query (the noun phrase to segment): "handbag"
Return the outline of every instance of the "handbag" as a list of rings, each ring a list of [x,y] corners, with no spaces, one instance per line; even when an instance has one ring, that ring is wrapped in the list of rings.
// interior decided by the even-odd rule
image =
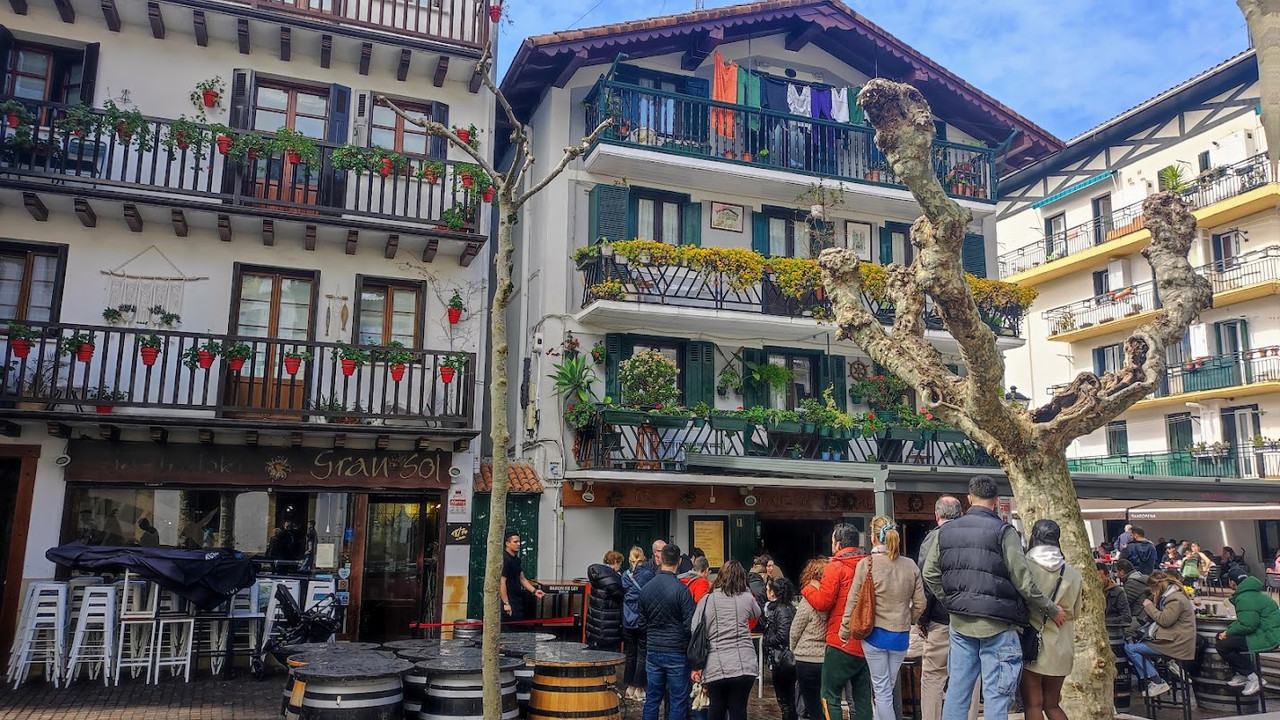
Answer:
[[[1022,652],[1022,661],[1024,666],[1037,661],[1042,645],[1042,631],[1048,620],[1038,629],[1030,624],[1020,632],[1020,640]],[[1058,581],[1053,591],[1049,596],[1050,600],[1056,602],[1056,596],[1062,582],[1065,569],[1065,564],[1060,568]]]
[[[852,638],[862,640],[868,637],[875,628],[875,591],[872,572],[874,564],[873,556],[867,558],[867,573],[863,583],[860,587],[850,625],[850,634]]]
[[[775,651],[770,654],[770,666],[773,671],[792,671],[795,667],[795,660],[793,652],[790,648],[783,648],[779,651]]]
[[[693,629],[686,653],[691,669],[698,670],[705,667],[710,651],[710,644],[708,627],[707,610],[704,606],[701,621]],[[709,606],[710,592],[698,604]]]

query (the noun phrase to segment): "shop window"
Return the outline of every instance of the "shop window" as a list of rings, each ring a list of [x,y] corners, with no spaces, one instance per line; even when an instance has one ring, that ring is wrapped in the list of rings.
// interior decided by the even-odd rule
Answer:
[[[407,347],[420,347],[424,297],[424,287],[422,282],[376,279],[357,275],[357,293],[355,343],[363,345],[386,345],[396,340]]]
[[[66,246],[44,245],[17,243],[0,243],[0,321],[54,322],[58,319],[67,251]]]

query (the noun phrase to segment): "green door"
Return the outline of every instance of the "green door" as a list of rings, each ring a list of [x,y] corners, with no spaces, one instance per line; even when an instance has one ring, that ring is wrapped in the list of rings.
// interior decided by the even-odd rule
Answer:
[[[471,532],[470,577],[468,588],[468,617],[481,618],[483,614],[484,571],[490,510],[490,493],[474,495]],[[520,559],[527,577],[536,578],[538,551],[538,512],[541,496],[537,494],[509,494],[507,498],[507,528],[519,534],[521,539]]]
[[[754,558],[757,554],[758,535],[756,517],[752,514],[736,514],[729,517],[730,532],[730,556],[741,564],[746,569],[750,569]]]
[[[640,547],[648,558],[652,552],[652,544],[656,539],[671,540],[670,527],[670,513],[666,510],[634,509],[615,509],[614,546],[624,557],[624,564],[629,556],[630,549],[634,546]]]

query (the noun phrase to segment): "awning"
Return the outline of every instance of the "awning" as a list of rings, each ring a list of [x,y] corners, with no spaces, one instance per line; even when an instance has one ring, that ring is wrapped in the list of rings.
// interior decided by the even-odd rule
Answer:
[[[1102,500],[1081,500],[1082,518],[1089,520],[1170,521],[1211,520],[1280,520],[1280,505],[1272,504],[1160,501],[1142,503]]]
[[[1114,173],[1114,171],[1109,170],[1083,181],[1075,184],[1061,191],[1039,201],[1033,204],[1031,208],[1036,209],[1054,202],[1078,191],[1093,185],[1111,177]]]

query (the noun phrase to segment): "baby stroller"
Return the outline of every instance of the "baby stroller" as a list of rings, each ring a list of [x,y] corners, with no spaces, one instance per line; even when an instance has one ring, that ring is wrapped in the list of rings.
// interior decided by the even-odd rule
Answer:
[[[278,604],[280,618],[275,624],[269,637],[264,636],[260,646],[250,659],[250,668],[254,679],[261,679],[264,674],[266,657],[269,652],[282,666],[285,662],[286,654],[282,651],[285,647],[300,643],[325,642],[341,628],[342,622],[341,618],[342,608],[335,594],[330,593],[308,610],[303,612],[285,584],[276,585],[275,598]]]

